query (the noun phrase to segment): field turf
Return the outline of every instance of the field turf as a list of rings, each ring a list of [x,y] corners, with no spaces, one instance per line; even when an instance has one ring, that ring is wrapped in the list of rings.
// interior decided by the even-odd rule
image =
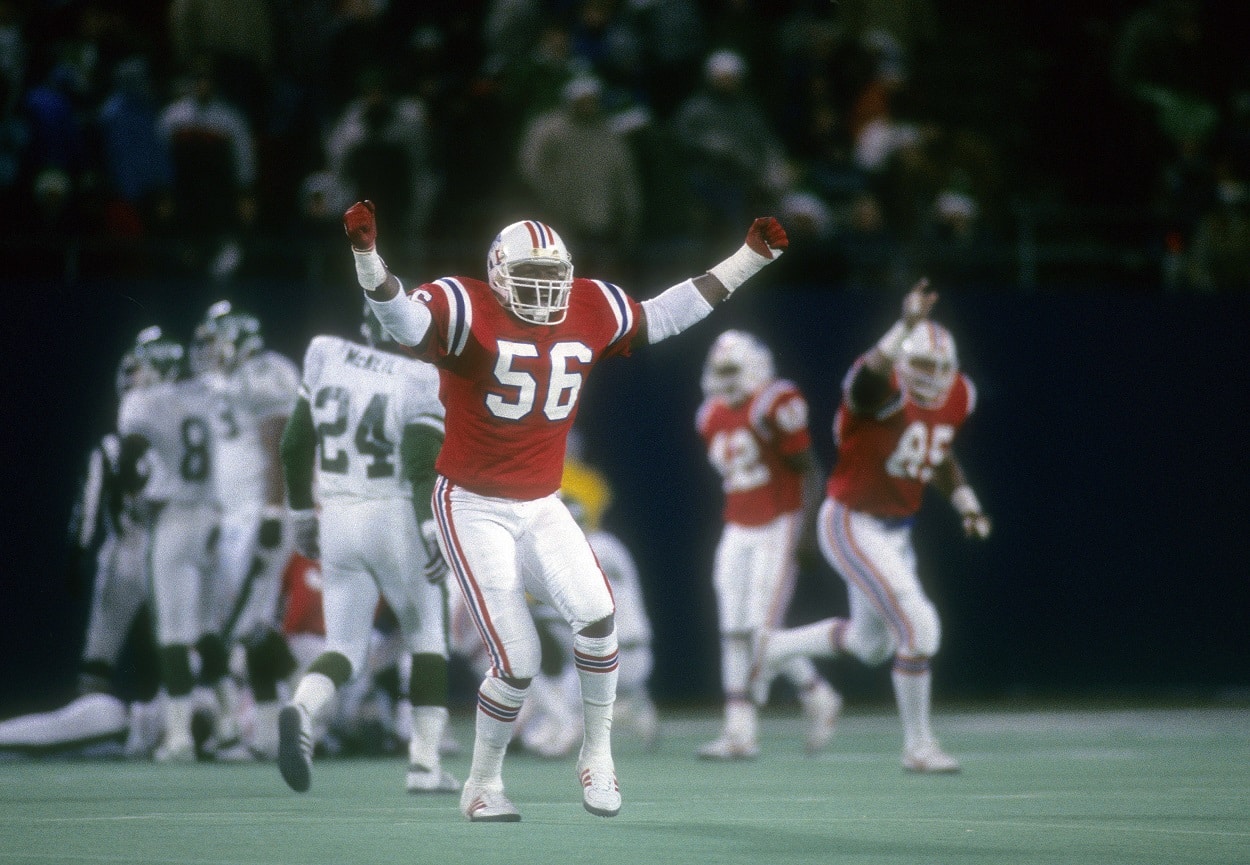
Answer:
[[[459,815],[456,796],[416,797],[403,793],[403,758],[323,760],[315,764],[312,791],[301,796],[286,789],[273,765],[160,766],[146,763],[53,759],[0,761],[0,864],[154,863],[185,865],[365,865],[369,863],[511,865],[670,863],[864,863],[896,865],[1109,865],[1250,863],[1250,708],[1222,708],[940,712],[934,726],[965,769],[957,776],[914,776],[899,767],[899,724],[892,711],[850,709],[828,751],[812,758],[802,752],[800,718],[785,709],[765,715],[760,759],[750,763],[712,764],[695,760],[694,749],[717,732],[712,713],[668,715],[659,749],[650,754],[622,734],[615,749],[625,808],[615,820],[594,817],[582,810],[573,759],[552,762],[511,754],[505,768],[508,793],[523,814],[520,824],[470,824]],[[453,724],[462,744],[471,744],[470,718],[457,716]],[[469,758],[448,758],[447,768],[463,779]]]

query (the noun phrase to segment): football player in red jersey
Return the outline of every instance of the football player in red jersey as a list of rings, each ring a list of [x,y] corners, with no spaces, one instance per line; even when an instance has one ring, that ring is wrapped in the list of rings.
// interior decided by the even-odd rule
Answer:
[[[633,349],[675,335],[701,320],[750,277],[779,256],[789,243],[783,227],[771,216],[753,221],[742,247],[710,270],[639,303],[612,283],[574,276],[572,259],[560,236],[539,221],[521,221],[503,228],[487,252],[487,282],[463,276],[441,278],[405,291],[376,252],[377,228],[373,205],[360,201],[345,212],[344,223],[355,257],[358,280],[380,320],[396,340],[439,368],[447,434],[436,464],[439,475],[433,497],[440,544],[491,658],[491,669],[479,688],[473,760],[461,796],[461,810],[470,821],[516,822],[521,816],[504,792],[502,765],[515,720],[540,661],[540,643],[526,602],[526,592],[557,610],[574,631],[574,657],[583,696],[584,734],[577,765],[585,809],[606,818],[618,814],[622,803],[609,743],[617,680],[618,650],[611,590],[580,527],[558,495],[568,435],[576,417],[579,393],[592,367],[603,358],[628,355]]]
[[[820,470],[811,446],[807,401],[794,383],[776,376],[771,351],[755,336],[739,330],[726,330],[713,343],[704,366],[702,385],[705,397],[696,414],[696,425],[712,465],[722,477],[724,526],[714,558],[713,582],[717,598],[725,718],[721,736],[699,748],[698,757],[710,760],[750,760],[758,754],[758,713],[747,692],[752,640],[761,627],[779,627],[793,594],[797,572],[796,555],[802,533],[813,521],[820,498]],[[809,658],[798,656],[785,663],[781,672],[795,686],[808,723],[806,746],[811,753],[820,750],[831,737],[842,701],[818,672]]]
[[[961,517],[966,535],[984,540],[992,528],[951,449],[955,434],[975,408],[976,392],[970,380],[960,372],[951,333],[928,318],[937,296],[923,279],[905,296],[902,317],[851,369],[843,382],[843,399],[834,421],[838,455],[819,515],[819,542],[825,557],[844,579],[849,594],[850,618],[834,618],[790,630],[760,633],[751,684],[757,700],[777,666],[797,656],[830,658],[847,653],[868,664],[878,664],[893,656],[892,680],[904,731],[903,767],[914,772],[957,772],[960,764],[941,749],[930,727],[931,682],[930,661],[939,648],[940,624],[936,610],[920,585],[910,532],[926,483],[946,494]]]

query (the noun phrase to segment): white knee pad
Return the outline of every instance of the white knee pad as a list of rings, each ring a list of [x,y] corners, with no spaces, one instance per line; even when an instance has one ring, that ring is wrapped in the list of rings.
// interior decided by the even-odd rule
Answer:
[[[909,606],[909,619],[911,631],[909,644],[904,645],[900,639],[899,652],[914,657],[932,657],[936,655],[940,644],[940,624],[935,607],[927,599]]]

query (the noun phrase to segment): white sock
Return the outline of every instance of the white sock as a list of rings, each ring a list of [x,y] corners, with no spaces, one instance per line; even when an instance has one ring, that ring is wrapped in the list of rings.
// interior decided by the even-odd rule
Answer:
[[[765,649],[770,659],[781,663],[795,656],[805,656],[809,658],[832,658],[841,653],[834,641],[834,631],[843,620],[839,618],[830,618],[817,622],[790,629],[776,631],[769,634]]]
[[[910,749],[926,746],[934,741],[930,725],[931,675],[927,658],[896,658],[891,676],[904,733],[905,747]]]
[[[809,657],[803,655],[799,655],[785,662],[781,668],[781,672],[800,694],[814,685],[818,677],[815,665]]]
[[[573,640],[574,658],[582,694],[584,721],[583,742],[579,762],[584,763],[592,759],[611,759],[611,736],[612,716],[618,682],[619,650],[616,632],[603,637],[587,637],[578,633]]]
[[[432,771],[437,771],[440,767],[439,746],[448,721],[449,714],[447,707],[437,706],[413,706],[412,711],[411,734],[409,740],[409,758],[410,764],[422,766]]]
[[[252,736],[252,745],[254,749],[265,755],[276,755],[278,751],[278,717],[282,705],[276,700],[272,701],[257,702],[255,706]]]
[[[750,638],[744,635],[735,634],[721,636],[721,663],[722,689],[727,703],[747,698],[747,683],[750,671],[751,659]]]
[[[192,741],[190,726],[193,709],[191,696],[169,697],[166,702],[165,713],[165,742],[166,748]]]
[[[487,676],[479,687],[475,727],[475,741],[468,783],[502,789],[502,766],[505,753],[513,734],[516,718],[525,699],[526,690],[513,687],[496,677]]]
[[[726,702],[725,711],[725,735],[733,741],[741,743],[754,743],[758,736],[758,714],[756,706],[750,700],[742,699],[732,699]]]
[[[309,672],[302,677],[291,702],[301,706],[309,713],[310,719],[314,724],[320,720],[336,694],[336,688],[331,679],[323,673],[315,672]]]

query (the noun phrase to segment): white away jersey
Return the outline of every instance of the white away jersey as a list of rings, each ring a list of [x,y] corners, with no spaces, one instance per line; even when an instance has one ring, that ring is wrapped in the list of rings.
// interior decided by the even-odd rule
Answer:
[[[230,375],[209,375],[208,380],[217,401],[214,416],[214,451],[217,465],[216,482],[218,496],[225,510],[261,505],[266,502],[266,475],[270,458],[260,436],[261,423],[271,418],[289,416],[296,401],[299,384],[299,372],[294,362],[277,352],[265,351],[245,360]]]
[[[300,396],[309,402],[317,437],[316,492],[319,501],[335,498],[411,498],[411,483],[402,476],[399,450],[403,429],[409,424],[424,424],[444,434],[444,409],[439,400],[439,375],[429,363],[370,348],[333,336],[315,336],[306,352]]]
[[[163,382],[147,387],[133,389],[124,396],[119,410],[118,431],[122,438],[136,433],[146,439],[150,446],[146,456],[150,474],[143,494],[152,501],[161,502],[201,503],[215,501],[211,421],[214,400],[208,390],[197,379],[176,382]]]

